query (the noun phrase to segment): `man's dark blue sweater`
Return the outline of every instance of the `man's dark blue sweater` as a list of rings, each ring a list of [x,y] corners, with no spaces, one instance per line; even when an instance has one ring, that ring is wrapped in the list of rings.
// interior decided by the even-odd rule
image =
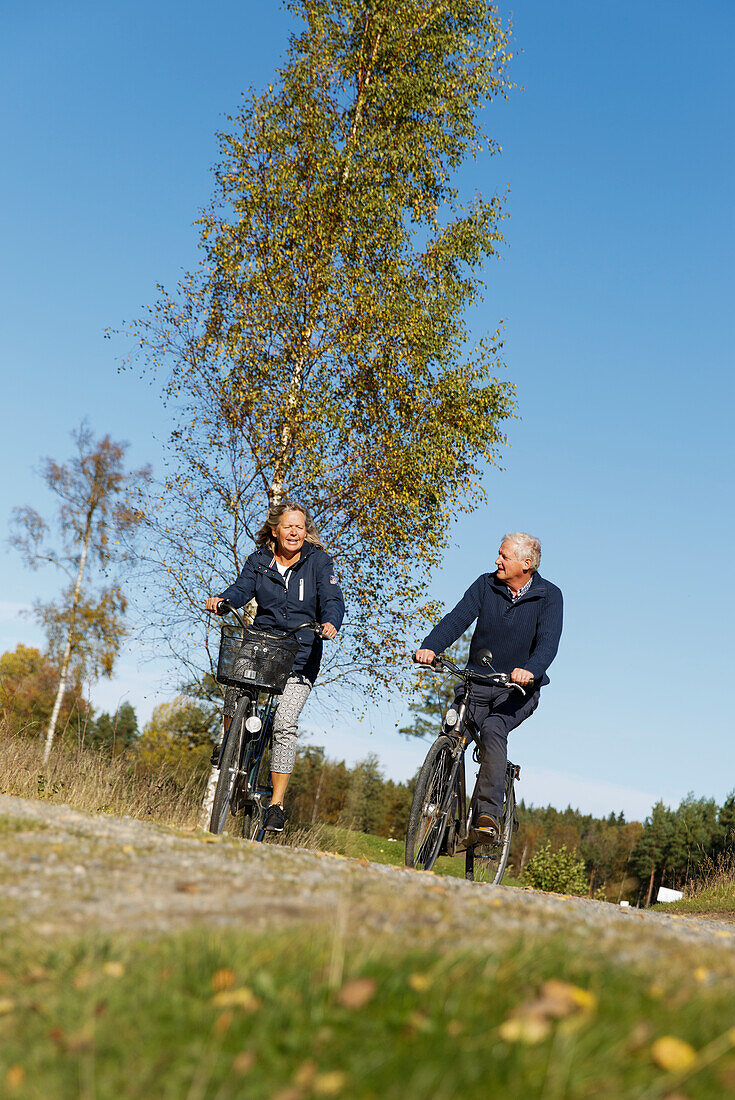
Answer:
[[[528,591],[513,601],[505,583],[497,578],[496,573],[485,573],[475,581],[452,611],[447,614],[422,642],[420,648],[441,653],[460,637],[476,618],[477,624],[471,642],[468,667],[487,672],[477,661],[478,650],[489,649],[493,655],[492,665],[497,671],[511,673],[516,667],[530,671],[539,686],[550,682],[545,672],[556,655],[562,628],[563,603],[561,590],[535,573]]]

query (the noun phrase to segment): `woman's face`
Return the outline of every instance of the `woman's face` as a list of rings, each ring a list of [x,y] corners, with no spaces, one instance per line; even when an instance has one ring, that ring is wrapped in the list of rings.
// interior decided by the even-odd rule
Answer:
[[[306,536],[305,516],[300,511],[292,510],[284,513],[275,532],[278,550],[290,555],[300,551]]]

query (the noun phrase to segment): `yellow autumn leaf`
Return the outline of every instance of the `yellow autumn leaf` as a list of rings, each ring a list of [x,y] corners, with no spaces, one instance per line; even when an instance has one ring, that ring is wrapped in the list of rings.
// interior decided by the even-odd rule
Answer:
[[[5,1076],[5,1081],[6,1085],[10,1090],[14,1090],[22,1085],[26,1076],[26,1072],[22,1065],[16,1064],[12,1064],[8,1069]]]
[[[432,979],[428,975],[419,973],[413,973],[409,976],[408,983],[411,989],[418,993],[426,992],[430,987],[432,983]]]
[[[529,1045],[533,1045],[543,1041],[548,1037],[551,1031],[551,1025],[548,1019],[534,1016],[519,1016],[509,1018],[501,1024],[498,1030],[501,1039],[507,1042],[513,1043],[517,1042]]]
[[[0,1016],[5,1015],[11,1012],[15,1009],[15,1002],[10,998],[4,997],[0,999]]]
[[[102,969],[103,973],[107,976],[117,979],[121,978],[125,972],[125,967],[121,962],[112,960],[103,964]]]
[[[697,1054],[694,1048],[687,1042],[675,1036],[668,1035],[659,1038],[651,1045],[651,1058],[658,1067],[667,1071],[678,1073],[689,1069],[697,1062]]]
[[[213,975],[211,979],[211,986],[214,992],[220,992],[234,987],[236,978],[235,973],[231,968],[219,968]]]
[[[211,1003],[216,1006],[224,1008],[235,1007],[239,1008],[247,1012],[253,1012],[259,1008],[261,1002],[249,988],[244,986],[238,988],[222,990],[213,997]]]
[[[345,1088],[347,1081],[347,1076],[343,1071],[335,1070],[319,1074],[315,1077],[312,1085],[312,1089],[315,1095],[320,1096],[330,1097],[338,1095]]]
[[[541,990],[541,999],[557,1004],[560,1010],[565,1010],[559,1014],[565,1014],[576,1009],[581,1009],[587,1011],[594,1011],[597,1006],[597,997],[589,991],[575,985],[556,979],[552,979],[543,983]]]

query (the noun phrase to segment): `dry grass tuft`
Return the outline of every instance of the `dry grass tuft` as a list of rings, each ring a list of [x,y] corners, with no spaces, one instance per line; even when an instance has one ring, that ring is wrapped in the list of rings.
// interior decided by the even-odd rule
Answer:
[[[683,891],[686,899],[695,899],[705,897],[716,899],[735,899],[735,851],[728,849],[717,854],[714,858],[707,856],[698,869],[697,879],[689,882]]]
[[[109,756],[88,748],[63,745],[56,747],[46,767],[42,761],[42,740],[0,735],[0,793],[66,805],[85,811],[150,820],[180,828],[195,827],[198,823],[206,776],[179,765],[161,764],[145,772],[130,756]]]

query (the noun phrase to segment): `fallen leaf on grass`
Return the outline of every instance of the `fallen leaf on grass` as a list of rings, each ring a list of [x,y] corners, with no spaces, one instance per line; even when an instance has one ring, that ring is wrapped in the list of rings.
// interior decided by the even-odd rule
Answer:
[[[520,1016],[509,1018],[500,1025],[498,1032],[501,1038],[507,1042],[519,1042],[531,1045],[545,1040],[551,1032],[551,1025],[548,1019],[532,1016]]]
[[[236,1055],[233,1061],[232,1066],[233,1071],[240,1075],[245,1075],[251,1070],[255,1063],[256,1057],[252,1051],[243,1051]]]
[[[344,1088],[347,1082],[347,1075],[341,1071],[336,1070],[317,1075],[313,1082],[312,1088],[315,1095],[329,1097],[338,1095]]]
[[[699,966],[693,971],[693,975],[696,981],[701,984],[707,982],[712,972],[707,968],[703,966]]]
[[[200,888],[196,883],[188,882],[177,883],[176,888],[177,892],[192,894],[195,894],[199,892]]]
[[[429,989],[432,983],[432,979],[428,974],[413,973],[409,976],[408,983],[411,989],[418,993],[424,993]]]
[[[218,992],[233,988],[235,984],[236,976],[234,971],[230,968],[219,968],[213,975],[211,979],[211,986],[214,992]]]
[[[427,1033],[435,1030],[434,1025],[427,1015],[421,1012],[412,1012],[407,1019],[407,1030],[409,1034],[414,1034],[417,1032]]]
[[[594,1011],[597,1006],[597,997],[590,991],[569,983],[554,978],[543,983],[541,990],[541,1002],[545,1007],[546,1014],[554,1016],[563,1016],[577,1010]]]
[[[0,1016],[5,1015],[11,1012],[15,1009],[15,1001],[10,998],[0,998]]]
[[[226,1034],[232,1025],[233,1015],[231,1011],[225,1011],[218,1016],[213,1026],[213,1030],[214,1034],[221,1036]]]
[[[68,1035],[65,1042],[65,1048],[72,1053],[81,1053],[92,1049],[94,1042],[94,1033],[92,1025],[87,1025],[79,1029],[76,1033]]]
[[[82,969],[74,977],[72,985],[76,991],[84,991],[89,985],[92,980],[92,973],[88,970]]]
[[[22,977],[23,984],[33,984],[41,982],[50,978],[50,973],[42,968],[33,968]]]
[[[362,1008],[372,1000],[377,988],[377,982],[371,978],[358,978],[346,982],[336,995],[337,1002],[348,1009],[357,1010]]]
[[[691,1068],[697,1062],[697,1054],[694,1048],[687,1042],[675,1036],[668,1035],[659,1038],[651,1045],[651,1058],[658,1067],[669,1072],[682,1072]]]
[[[236,1007],[248,1012],[256,1011],[260,1006],[260,1001],[248,987],[240,987],[234,989],[224,990],[216,994],[212,999],[212,1004],[216,1006],[225,1008]]]
[[[298,1067],[293,1076],[293,1084],[300,1088],[308,1088],[313,1084],[318,1072],[318,1065],[312,1060],[307,1060]]]
[[[14,1090],[22,1085],[26,1076],[26,1072],[22,1065],[16,1064],[12,1064],[8,1069],[5,1076],[5,1084],[9,1089]]]
[[[635,1024],[630,1033],[626,1049],[628,1053],[636,1053],[648,1046],[651,1040],[651,1027],[646,1021],[640,1021]]]
[[[107,976],[118,979],[124,975],[125,971],[124,965],[118,961],[109,961],[102,965],[102,972]]]
[[[499,1035],[506,1041],[532,1043],[543,1041],[551,1032],[551,1020],[561,1020],[575,1015],[581,1019],[594,1011],[597,1005],[597,999],[595,995],[575,985],[556,979],[552,979],[543,983],[536,998],[522,1003],[515,1008],[509,1017],[499,1028]]]
[[[367,857],[363,855],[358,861],[357,861],[360,865],[365,867],[370,866],[370,862],[367,858]]]

